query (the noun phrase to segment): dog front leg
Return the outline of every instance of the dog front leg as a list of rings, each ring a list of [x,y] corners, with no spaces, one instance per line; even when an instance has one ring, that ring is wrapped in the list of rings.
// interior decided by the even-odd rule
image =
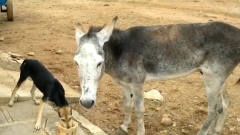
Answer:
[[[38,130],[41,128],[41,124],[43,111],[44,106],[45,102],[41,99],[40,101],[39,112],[38,110],[37,120],[35,125],[35,129]]]

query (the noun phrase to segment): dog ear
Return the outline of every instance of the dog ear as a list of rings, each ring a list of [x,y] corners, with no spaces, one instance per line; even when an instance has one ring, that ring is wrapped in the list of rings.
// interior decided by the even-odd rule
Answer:
[[[59,117],[61,117],[60,112],[60,108],[57,107],[53,109],[57,110]]]
[[[59,117],[61,117],[60,114],[59,110],[58,113]]]

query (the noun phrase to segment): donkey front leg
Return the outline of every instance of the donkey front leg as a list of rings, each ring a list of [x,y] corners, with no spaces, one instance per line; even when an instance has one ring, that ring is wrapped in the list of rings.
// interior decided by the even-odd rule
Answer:
[[[145,112],[144,103],[143,90],[142,86],[138,86],[133,88],[134,98],[136,114],[137,122],[138,129],[137,130],[137,135],[143,135],[145,134],[144,119],[144,110]]]
[[[128,87],[124,87],[123,89],[124,101],[124,119],[123,123],[120,127],[117,133],[119,135],[124,135],[128,133],[128,127],[131,122],[131,115],[133,104],[133,99],[132,101],[133,93],[132,94],[131,89]]]

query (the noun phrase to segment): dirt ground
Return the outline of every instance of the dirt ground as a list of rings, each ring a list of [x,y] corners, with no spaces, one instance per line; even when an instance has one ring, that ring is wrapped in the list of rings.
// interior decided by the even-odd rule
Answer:
[[[73,58],[76,47],[74,36],[75,26],[82,24],[86,31],[90,25],[102,25],[108,22],[115,16],[119,16],[117,27],[123,29],[133,26],[140,25],[151,25],[216,21],[222,21],[231,24],[240,28],[240,0],[154,0],[151,1],[145,0],[126,2],[126,0],[67,0],[43,0],[39,1],[33,0],[16,0],[14,3],[14,22],[10,22],[6,21],[6,14],[0,13],[0,36],[4,37],[4,41],[0,41],[0,50],[7,52],[12,52],[21,54],[25,58],[36,58],[43,62],[54,74],[58,78],[63,80],[68,83],[71,87],[80,91],[76,66],[74,65]],[[195,73],[188,76],[176,79],[161,81],[152,81],[145,84],[144,90],[147,91],[154,88],[158,89],[163,95],[165,99],[165,103],[160,103],[155,101],[145,100],[145,121],[146,135],[195,135],[203,123],[206,117],[207,103],[204,88],[200,73]],[[119,86],[115,84],[113,80],[109,75],[105,74],[100,83],[98,94],[97,103],[95,107],[89,110],[85,109],[78,104],[73,105],[78,111],[92,122],[100,127],[109,134],[114,134],[123,119],[122,98],[122,92]],[[228,85],[227,89],[230,95],[231,103],[223,131],[223,135],[240,135],[240,86],[234,84],[240,76],[240,69],[238,66],[228,79]],[[161,119],[163,114],[170,114],[173,121],[174,125],[166,127],[160,124]],[[134,116],[129,130],[129,134],[136,134],[136,124]],[[35,56],[27,56],[28,52],[34,52]],[[62,53],[58,54],[59,49]]]

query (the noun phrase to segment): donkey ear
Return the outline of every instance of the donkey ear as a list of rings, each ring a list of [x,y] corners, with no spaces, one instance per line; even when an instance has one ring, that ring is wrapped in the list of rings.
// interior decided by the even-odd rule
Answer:
[[[78,47],[79,45],[79,41],[81,37],[85,34],[82,29],[83,28],[76,28],[75,33],[75,38],[77,45]]]
[[[112,32],[114,28],[118,18],[117,16],[115,17],[114,17],[111,24],[105,26],[102,30],[97,33],[97,36],[99,40],[101,46],[103,46],[105,42],[107,42],[112,34]]]

